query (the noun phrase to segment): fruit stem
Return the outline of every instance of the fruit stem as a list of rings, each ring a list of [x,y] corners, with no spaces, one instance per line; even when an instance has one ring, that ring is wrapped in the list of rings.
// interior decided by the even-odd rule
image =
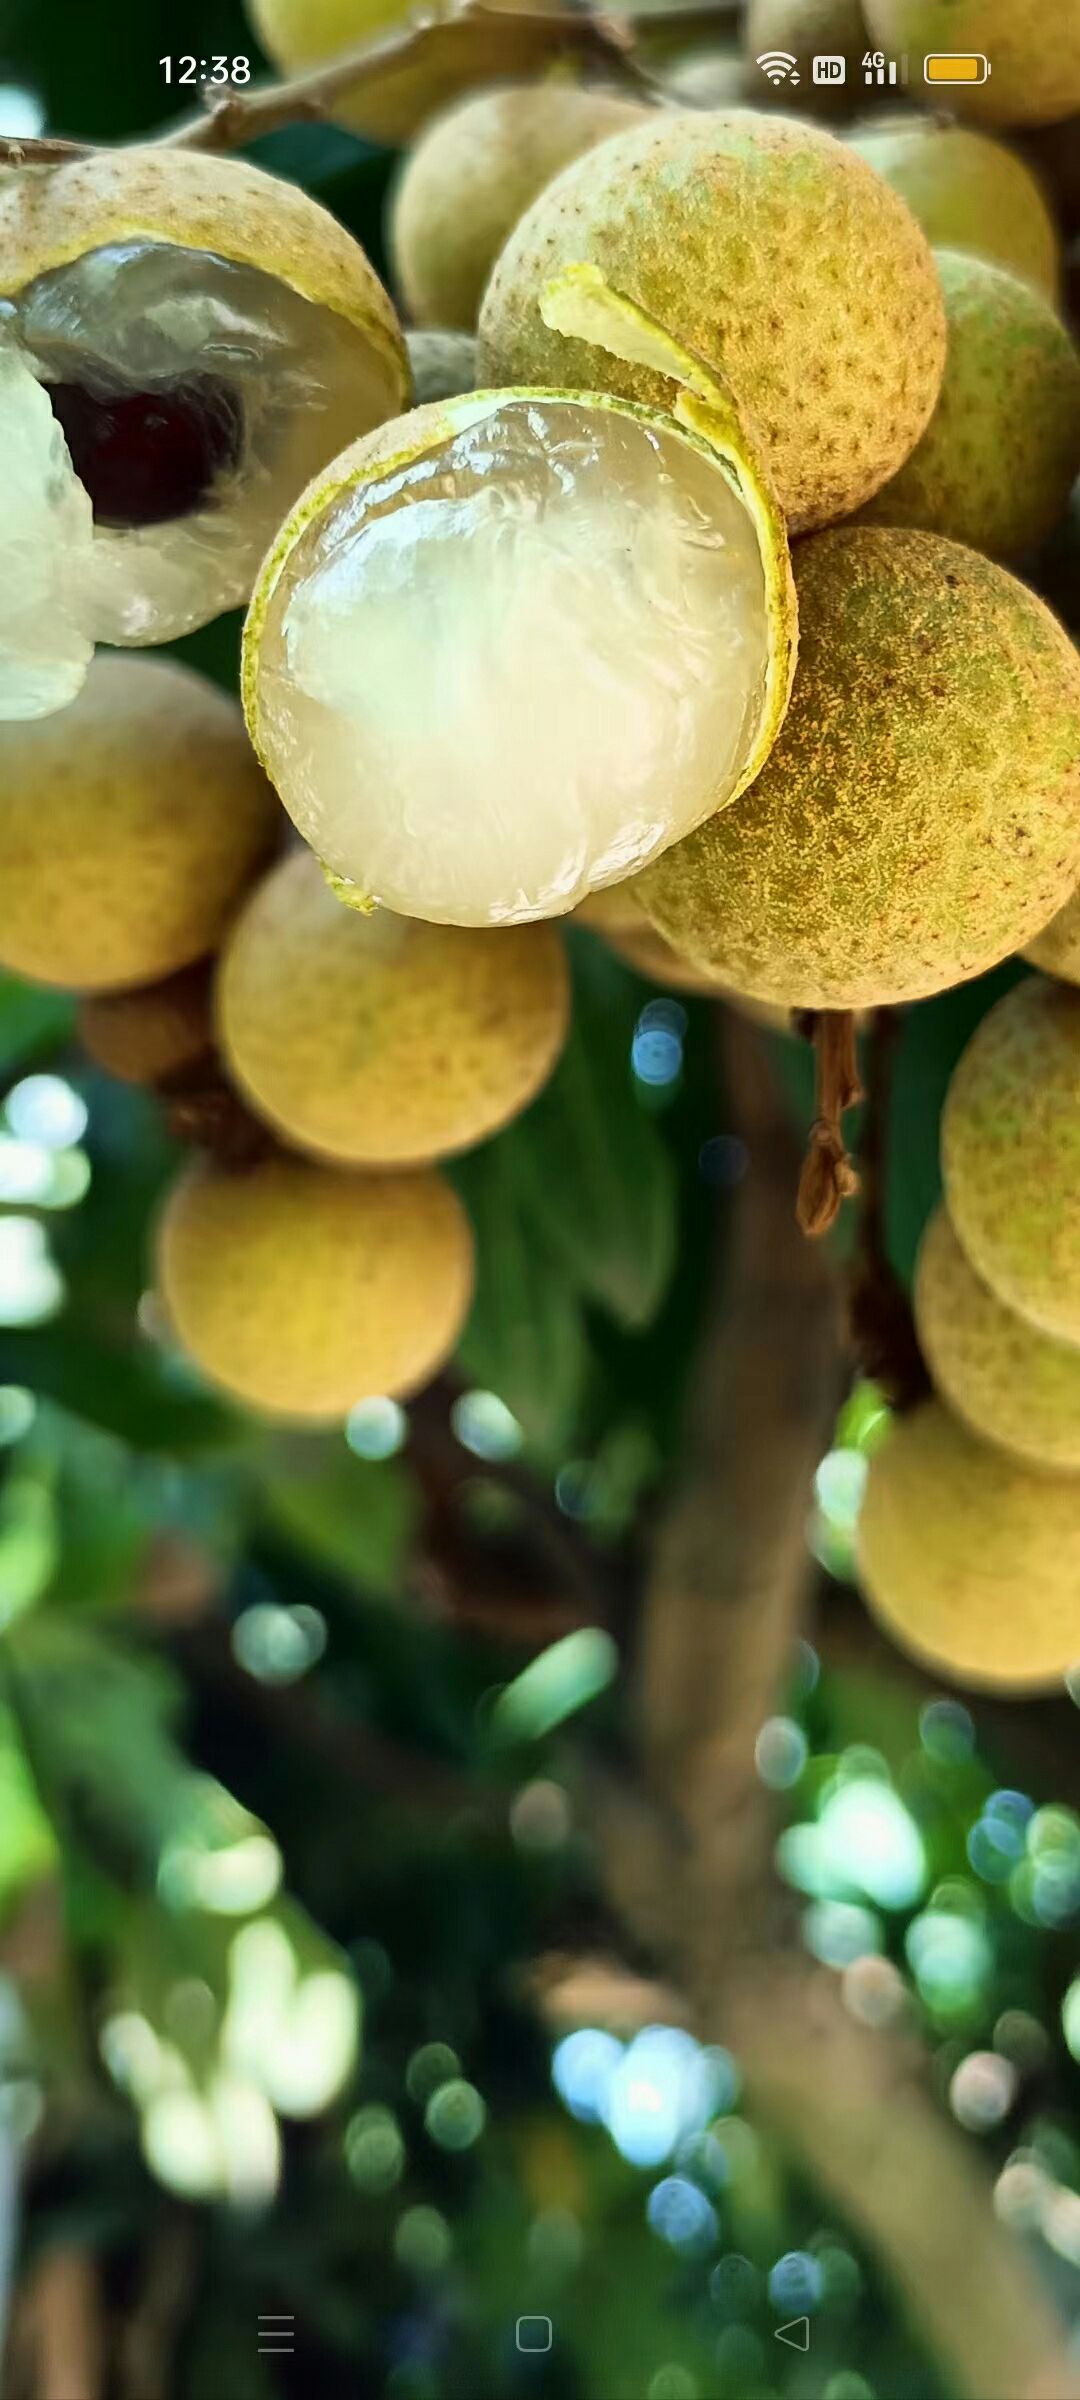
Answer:
[[[885,1216],[893,1058],[903,1014],[895,1008],[881,1007],[874,1011],[866,1052],[866,1104],[859,1144],[861,1190],[857,1247],[848,1282],[847,1305],[850,1344],[861,1372],[879,1383],[893,1408],[907,1410],[931,1392],[931,1381],[919,1344],[909,1298],[888,1257]]]
[[[802,1232],[812,1239],[820,1238],[834,1224],[843,1201],[859,1189],[859,1178],[846,1147],[842,1127],[843,1114],[863,1097],[856,1056],[854,1011],[807,1012],[799,1024],[815,1047],[817,1116],[810,1130],[808,1148],[801,1175],[796,1214]]]

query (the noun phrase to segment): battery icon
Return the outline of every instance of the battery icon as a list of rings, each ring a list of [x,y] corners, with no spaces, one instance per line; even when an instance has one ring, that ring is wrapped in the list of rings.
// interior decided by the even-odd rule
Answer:
[[[991,73],[991,64],[983,54],[928,54],[924,62],[924,76],[926,83],[939,85],[980,84],[987,81]]]

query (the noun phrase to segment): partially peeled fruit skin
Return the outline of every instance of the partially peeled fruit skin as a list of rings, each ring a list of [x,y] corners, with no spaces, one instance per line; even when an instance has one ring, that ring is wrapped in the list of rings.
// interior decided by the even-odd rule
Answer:
[[[212,1383],[253,1410],[278,1421],[313,1425],[340,1422],[356,1401],[373,1396],[408,1397],[444,1365],[460,1334],[473,1292],[473,1239],[466,1214],[449,1184],[434,1171],[378,1176],[351,1173],[276,1153],[242,1171],[199,1160],[183,1172],[167,1198],[156,1236],[156,1280],[169,1325],[184,1350]]]
[[[972,1689],[1016,1695],[1058,1688],[1080,1658],[1080,1497],[1075,1477],[1038,1473],[977,1438],[940,1402],[932,1399],[898,1421],[872,1460],[858,1531],[859,1579],[874,1615],[903,1651]]]
[[[224,944],[217,982],[217,1016],[223,1062],[248,1100],[291,1146],[330,1159],[374,1168],[429,1163],[479,1143],[527,1106],[550,1074],[566,1037],[570,990],[563,946],[556,928],[543,924],[487,931],[427,924],[379,910],[363,916],[335,899],[312,853],[298,846],[253,891]]]
[[[597,322],[599,335],[663,357],[685,381],[672,416],[597,395],[542,391],[479,393],[422,410],[353,447],[302,497],[265,566],[247,618],[243,686],[251,737],[294,821],[348,896],[440,922],[492,927],[566,912],[591,889],[623,879],[746,785],[767,753],[785,708],[794,656],[794,608],[783,523],[719,388],[647,320],[588,278],[565,278],[548,305]]]
[[[0,184],[0,418],[9,473],[0,550],[0,583],[14,583],[24,550],[36,552],[31,616],[12,625],[0,689],[5,715],[40,714],[72,697],[95,641],[134,645],[170,640],[247,598],[260,557],[285,509],[313,470],[351,438],[399,408],[409,385],[404,342],[390,303],[357,243],[306,194],[240,162],[179,151],[130,149],[11,175]],[[41,427],[43,398],[57,430],[47,457]]]

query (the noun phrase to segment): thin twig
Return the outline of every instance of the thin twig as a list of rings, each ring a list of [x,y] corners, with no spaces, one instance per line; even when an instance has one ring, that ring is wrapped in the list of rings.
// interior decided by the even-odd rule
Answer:
[[[644,101],[658,102],[662,96],[635,52],[636,20],[609,17],[593,10],[503,9],[482,0],[437,0],[377,39],[353,46],[299,75],[244,89],[214,87],[204,91],[202,111],[153,138],[155,146],[213,152],[230,151],[289,124],[331,119],[337,103],[423,65],[427,73],[442,62],[449,66],[448,89],[466,88],[470,82],[530,76],[557,60],[571,58],[635,89]],[[0,137],[0,164],[47,166],[89,155],[96,146],[47,137]],[[647,11],[641,27],[672,20]],[[687,9],[688,22],[701,22],[701,9]]]
[[[802,1231],[814,1240],[832,1227],[844,1200],[858,1190],[858,1177],[844,1141],[842,1116],[863,1097],[856,1057],[854,1011],[846,1010],[817,1012],[809,1021],[816,1054],[817,1115],[811,1130],[798,1193],[797,1216]]]

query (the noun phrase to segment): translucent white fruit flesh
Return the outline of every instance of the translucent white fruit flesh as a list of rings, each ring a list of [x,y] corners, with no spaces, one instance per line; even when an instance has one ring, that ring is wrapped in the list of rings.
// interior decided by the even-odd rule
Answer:
[[[732,795],[760,724],[768,651],[765,585],[757,535],[743,502],[705,447],[632,412],[568,399],[503,395],[480,401],[465,428],[400,468],[342,492],[298,537],[273,590],[260,643],[260,737],[269,771],[300,830],[333,871],[400,913],[460,924],[492,925],[563,913],[593,888],[631,874]]]
[[[91,504],[73,474],[66,446],[44,391],[17,355],[0,344],[0,456],[3,460],[4,494],[0,565],[0,719],[29,720],[56,712],[73,700],[82,685],[94,651],[79,588],[88,566],[92,541]]]
[[[86,602],[97,640],[125,644],[167,641],[246,599],[262,555],[286,510],[313,473],[385,414],[385,388],[366,336],[329,310],[310,304],[271,274],[197,250],[146,240],[105,246],[36,279],[0,311],[2,339],[30,367],[43,386],[73,386],[104,400],[170,392],[195,378],[212,378],[228,390],[242,428],[239,461],[215,480],[202,503],[186,514],[135,526],[95,523]],[[7,581],[6,528],[0,526],[0,580]]]

